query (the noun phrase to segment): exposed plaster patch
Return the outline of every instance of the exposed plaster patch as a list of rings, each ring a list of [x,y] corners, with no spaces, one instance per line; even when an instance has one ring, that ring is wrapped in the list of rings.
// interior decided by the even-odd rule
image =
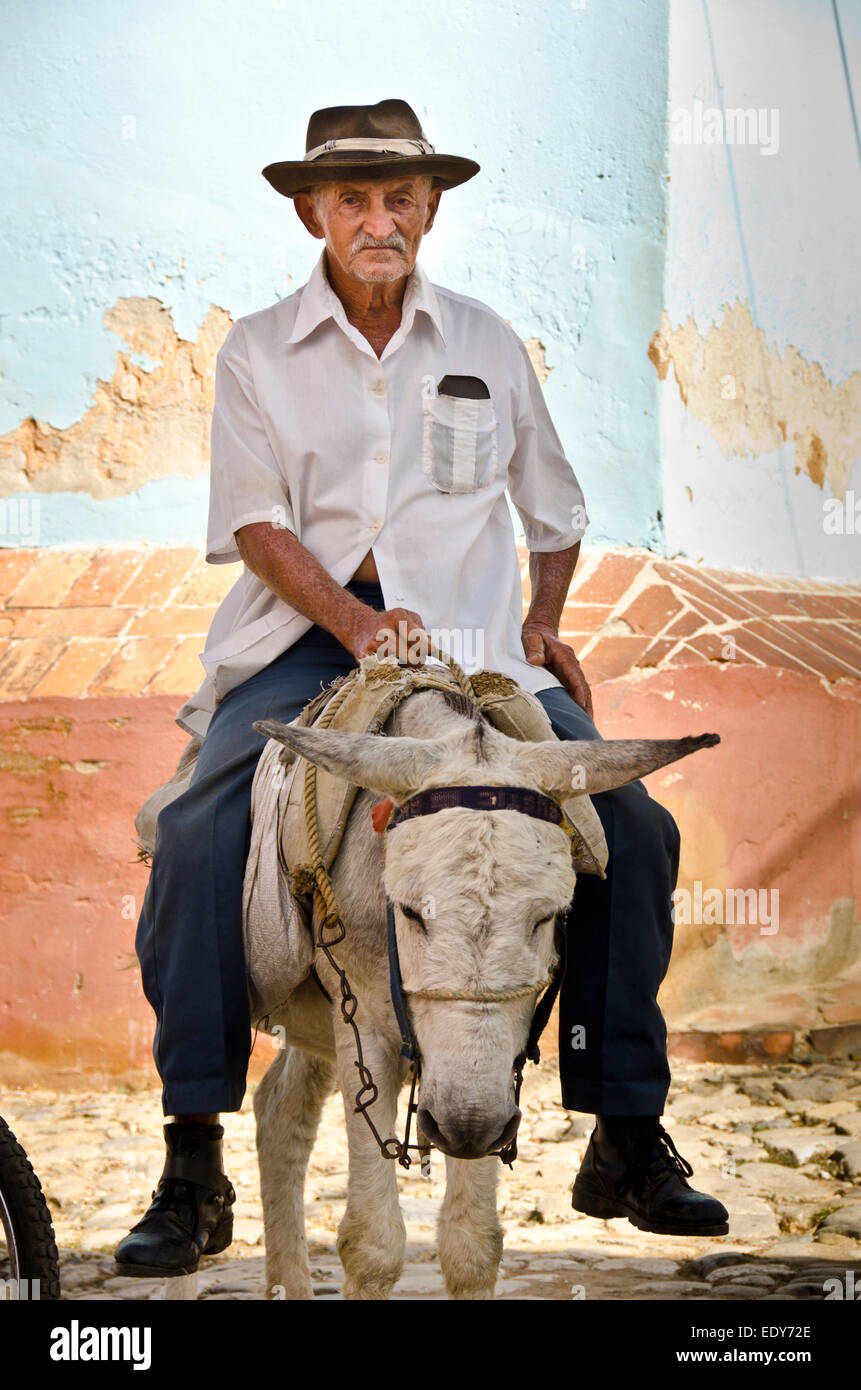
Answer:
[[[623,616],[613,616],[605,621],[594,634],[593,645],[599,640],[604,638],[636,636],[634,627]]]
[[[67,716],[51,716],[45,718],[23,719],[9,726],[9,731],[12,735],[19,734],[26,736],[30,734],[56,733],[66,737],[70,734],[72,727],[72,722]]]
[[[524,341],[524,345],[527,351],[539,381],[543,386],[553,368],[547,366],[545,345],[539,338],[530,338]]]
[[[37,757],[25,750],[15,750],[13,751],[0,751],[0,771],[5,772],[18,776],[36,775],[44,771],[49,765],[49,761],[53,761],[54,766],[58,766],[58,760]]]
[[[156,298],[122,298],[103,315],[106,326],[123,339],[130,351],[118,350],[112,380],[98,382],[93,403],[81,419],[66,429],[56,429],[44,422],[27,418],[17,429],[0,438],[0,494],[7,495],[31,489],[41,492],[83,491],[98,499],[126,494],[155,479],[172,476],[190,477],[205,473],[208,465],[210,419],[213,405],[215,357],[233,320],[226,311],[212,304],[193,343],[177,336],[170,313]]]
[[[776,979],[784,989],[826,984],[853,968],[861,948],[861,927],[853,898],[840,898],[831,904],[827,931],[814,933],[812,924],[806,923],[803,939],[793,939],[784,950],[777,952],[776,939],[753,940],[739,953],[735,952],[730,934],[723,924],[677,927],[672,969],[661,993],[661,1006],[683,1018],[688,1013],[721,1005],[738,1004],[740,1014],[751,999],[761,1000],[774,990]]]
[[[776,346],[767,344],[764,331],[754,325],[748,303],[737,300],[732,306],[725,306],[724,319],[701,333],[692,317],[674,330],[665,310],[660,325],[649,344],[648,355],[663,381],[672,365],[683,402],[691,413],[709,427],[725,457],[772,452],[789,439],[796,443],[796,473],[805,472],[820,489],[827,483],[835,497],[844,498],[853,462],[861,451],[861,371],[855,372],[835,388],[817,363],[809,363],[790,345],[782,357]]]
[[[539,381],[543,387],[553,368],[546,364],[546,348],[540,338],[532,337],[522,341]],[[511,321],[507,319],[505,321],[508,326],[513,328]]]
[[[98,381],[93,404],[78,422],[62,430],[30,417],[0,439],[0,496],[24,492],[86,492],[97,500],[126,495],[155,480],[172,477],[194,477],[207,472],[216,356],[233,321],[226,310],[211,304],[194,343],[178,337],[170,313],[157,298],[121,298],[103,315],[106,326],[125,341],[128,351],[119,348],[111,381]],[[547,365],[545,345],[538,337],[523,341],[539,381],[544,385],[552,369]]]

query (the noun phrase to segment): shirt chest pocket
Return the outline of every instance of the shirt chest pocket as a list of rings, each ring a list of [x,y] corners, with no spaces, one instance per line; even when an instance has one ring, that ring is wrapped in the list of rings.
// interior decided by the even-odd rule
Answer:
[[[498,442],[496,413],[491,398],[479,399],[437,394],[434,378],[425,378],[422,385],[422,464],[424,472],[439,491],[446,493],[472,493],[487,487],[498,472]]]

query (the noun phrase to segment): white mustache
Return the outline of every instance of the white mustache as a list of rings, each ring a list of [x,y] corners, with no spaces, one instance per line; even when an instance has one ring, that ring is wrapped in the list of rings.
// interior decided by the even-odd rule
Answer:
[[[352,253],[356,254],[365,249],[382,249],[391,248],[403,253],[406,249],[406,239],[396,232],[381,242],[365,237],[357,238],[352,247]]]

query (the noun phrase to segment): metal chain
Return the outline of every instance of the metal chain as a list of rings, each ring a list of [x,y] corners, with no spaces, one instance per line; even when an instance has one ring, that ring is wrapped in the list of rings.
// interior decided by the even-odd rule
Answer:
[[[315,881],[314,898],[319,915],[316,943],[338,978],[341,996],[340,1007],[343,1020],[353,1031],[357,1067],[361,1084],[355,1096],[355,1112],[362,1114],[384,1158],[395,1160],[407,1170],[412,1164],[410,1149],[418,1152],[425,1172],[430,1148],[420,1135],[418,1144],[409,1144],[412,1115],[417,1112],[416,1095],[420,1072],[418,1059],[412,1060],[410,1096],[406,1115],[404,1139],[400,1142],[395,1136],[384,1140],[368,1111],[380,1094],[371,1071],[365,1062],[360,1033],[356,1019],[358,1000],[351,987],[347,976],[330,949],[346,937],[346,929],[340,916],[333,887],[324,863],[320,844],[316,793],[317,765],[307,761],[304,785],[304,810]],[[328,703],[316,723],[317,728],[327,728],[352,688],[352,683],[347,681]],[[472,696],[469,681],[462,669],[449,655],[429,642],[429,654],[449,665],[463,693]]]
[[[380,1094],[371,1071],[364,1059],[361,1037],[356,1018],[358,1000],[351,987],[346,973],[331,951],[346,937],[346,929],[339,912],[333,887],[324,863],[320,844],[316,794],[317,765],[307,760],[304,784],[304,808],[315,883],[314,902],[319,914],[316,942],[339,981],[341,998],[340,1007],[343,1020],[352,1029],[356,1054],[356,1064],[361,1084],[355,1096],[355,1113],[362,1114],[383,1157],[397,1162],[407,1170],[412,1164],[410,1150],[417,1151],[421,1158],[423,1173],[427,1173],[430,1145],[419,1132],[416,1145],[409,1142],[412,1115],[417,1113],[416,1092],[420,1075],[420,1063],[417,1057],[411,1062],[411,1085],[403,1141],[393,1137],[384,1140],[368,1111]],[[428,653],[448,666],[464,695],[473,700],[474,694],[469,678],[451,655],[429,640]],[[347,681],[328,702],[316,723],[317,728],[329,728],[338,709],[352,689],[352,682]],[[502,1162],[511,1166],[517,1155],[516,1137],[497,1153]],[[518,1057],[514,1063],[515,1086],[515,1106],[519,1104],[523,1075],[523,1059]],[[434,997],[460,997],[440,991],[434,993]],[[522,987],[510,993],[512,998],[526,992]]]
[[[383,1139],[368,1111],[378,1097],[378,1089],[369,1067],[365,1063],[360,1032],[355,1018],[358,1002],[345,972],[332,953],[332,948],[340,943],[346,935],[346,930],[339,916],[333,924],[329,917],[321,915],[318,927],[316,942],[339,980],[341,997],[340,1007],[343,1020],[352,1029],[356,1054],[356,1066],[361,1084],[355,1096],[355,1112],[362,1114],[383,1156],[389,1159],[396,1159],[405,1169],[411,1166],[408,1148],[415,1147],[408,1144],[411,1113],[416,1109],[414,1101],[418,1075],[417,1064],[413,1063],[413,1073],[405,1136],[402,1142],[395,1138]],[[333,928],[336,934],[327,937],[326,932]]]

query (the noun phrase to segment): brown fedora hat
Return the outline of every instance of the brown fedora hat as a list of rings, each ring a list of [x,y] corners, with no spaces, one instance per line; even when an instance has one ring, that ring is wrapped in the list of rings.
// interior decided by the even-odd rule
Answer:
[[[262,174],[281,195],[290,197],[319,183],[409,174],[430,174],[437,186],[447,189],[463,183],[479,172],[480,166],[468,158],[438,154],[427,140],[416,115],[406,101],[388,98],[374,105],[329,107],[314,112],[308,123],[305,159],[273,163],[263,169]]]

